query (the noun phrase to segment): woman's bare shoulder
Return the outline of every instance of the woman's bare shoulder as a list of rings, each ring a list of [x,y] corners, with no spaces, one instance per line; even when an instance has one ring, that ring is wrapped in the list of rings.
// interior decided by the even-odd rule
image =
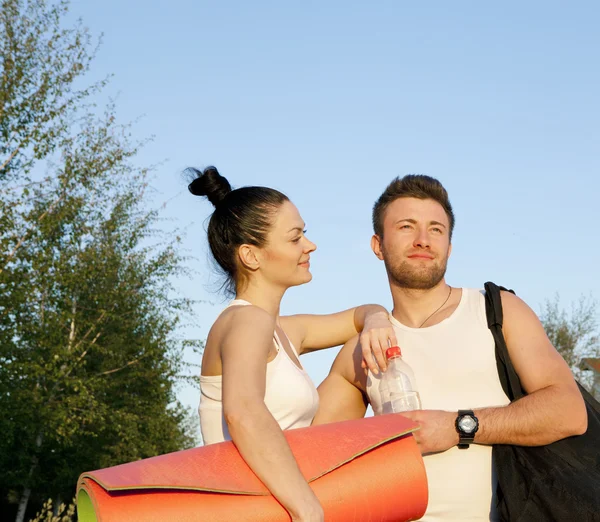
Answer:
[[[221,344],[229,341],[236,341],[242,338],[248,341],[255,339],[261,340],[266,339],[271,339],[276,326],[275,319],[262,308],[252,305],[240,305],[238,306],[233,306],[223,311],[213,325],[209,333],[209,337]]]

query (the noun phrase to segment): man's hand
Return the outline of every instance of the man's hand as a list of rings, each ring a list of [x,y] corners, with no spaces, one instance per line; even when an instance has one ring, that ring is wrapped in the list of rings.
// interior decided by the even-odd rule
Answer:
[[[373,374],[379,374],[379,368],[384,372],[387,368],[387,361],[385,353],[389,347],[397,345],[395,333],[387,312],[380,312],[370,315],[366,318],[363,330],[360,336],[360,343],[363,355],[362,368],[369,368]]]
[[[437,410],[413,410],[415,411],[402,412],[401,415],[414,421],[419,424],[420,429],[413,433],[417,441],[422,455],[446,451],[459,443],[459,437],[455,427],[455,421],[458,413]]]

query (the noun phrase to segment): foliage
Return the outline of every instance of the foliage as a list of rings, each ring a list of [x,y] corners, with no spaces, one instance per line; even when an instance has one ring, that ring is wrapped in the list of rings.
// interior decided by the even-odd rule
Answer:
[[[65,1],[49,6],[42,0],[3,0],[0,15],[0,412],[0,495],[19,503],[18,520],[23,520],[30,497],[38,507],[47,498],[71,498],[78,473],[181,449],[195,443],[188,431],[188,416],[174,396],[177,383],[185,369],[182,359],[183,347],[198,345],[176,335],[182,320],[189,311],[190,302],[177,298],[171,281],[185,274],[177,234],[160,233],[160,213],[146,210],[150,170],[138,168],[133,161],[143,143],[134,142],[130,126],[118,124],[114,105],[97,115],[92,109],[91,99],[104,82],[77,91],[76,82],[88,69],[95,52],[85,28],[64,29],[62,25],[68,6]]]
[[[53,501],[50,499],[44,503],[39,513],[32,519],[28,522],[75,522],[75,506],[74,502],[67,506],[62,503],[54,509]]]
[[[553,300],[546,300],[540,318],[550,340],[555,347],[563,357],[572,370],[575,376],[587,389],[591,391],[592,381],[591,372],[584,370],[581,363],[583,358],[600,358],[600,338],[598,334],[598,303],[593,298],[582,296],[577,302],[572,303],[570,313],[560,306],[560,300],[557,294]]]

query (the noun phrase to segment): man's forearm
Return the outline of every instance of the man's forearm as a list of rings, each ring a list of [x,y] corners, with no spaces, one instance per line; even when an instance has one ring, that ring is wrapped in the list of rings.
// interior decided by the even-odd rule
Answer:
[[[475,410],[475,414],[479,420],[479,428],[475,437],[475,442],[481,444],[512,444],[526,446],[535,446],[548,444],[567,437],[584,433],[587,428],[587,414],[579,392],[557,386],[549,386],[524,397],[504,407],[488,408]]]

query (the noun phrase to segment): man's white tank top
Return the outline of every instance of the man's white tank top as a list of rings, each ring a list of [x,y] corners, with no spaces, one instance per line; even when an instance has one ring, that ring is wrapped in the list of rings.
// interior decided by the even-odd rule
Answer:
[[[266,384],[264,402],[270,412],[283,430],[305,427],[310,425],[318,409],[319,401],[318,393],[314,384],[305,370],[298,367],[284,349],[276,332],[274,332],[274,342],[277,349],[277,355],[273,360],[267,363]],[[211,444],[231,439],[223,413],[222,398],[222,376],[201,376],[200,381],[201,395],[199,409],[201,432],[204,444]],[[242,300],[234,300],[227,306],[248,305],[252,304]],[[298,358],[298,354],[292,343],[288,339],[290,346]]]
[[[413,370],[423,409],[444,410],[456,412],[460,409],[472,409],[506,405],[510,402],[502,389],[497,372],[494,340],[487,325],[484,292],[476,289],[462,289],[462,296],[459,304],[453,314],[438,324],[422,329],[407,327],[390,315],[403,358]],[[496,482],[492,462],[492,446],[473,444],[465,451],[454,447],[445,452],[424,457],[429,487],[429,504],[423,521],[479,521],[496,519],[494,511]],[[367,393],[374,411],[380,411],[379,377],[369,373],[367,384]]]

